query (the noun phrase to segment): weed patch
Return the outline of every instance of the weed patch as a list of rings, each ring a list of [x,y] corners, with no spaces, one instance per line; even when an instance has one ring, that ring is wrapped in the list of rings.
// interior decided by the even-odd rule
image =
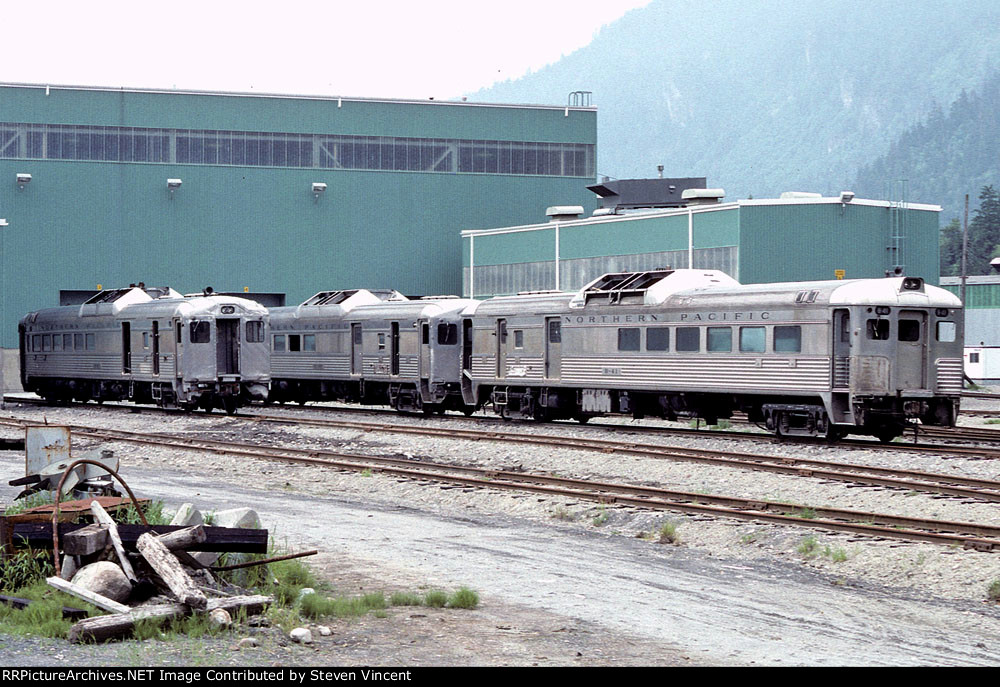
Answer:
[[[474,591],[466,587],[462,587],[451,595],[448,600],[448,606],[451,608],[473,609],[478,606],[479,600],[478,594]]]

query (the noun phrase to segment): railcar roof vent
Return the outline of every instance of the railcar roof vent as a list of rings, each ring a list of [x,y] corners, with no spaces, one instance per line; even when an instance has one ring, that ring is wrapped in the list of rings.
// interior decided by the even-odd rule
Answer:
[[[298,306],[300,311],[305,308],[323,306],[337,306],[341,312],[347,312],[358,306],[390,301],[405,301],[410,300],[400,292],[389,289],[355,289],[351,290],[329,291],[319,292]]]
[[[662,269],[643,272],[613,273],[605,274],[584,287],[571,300],[570,307],[579,308],[590,305],[653,305],[662,303],[670,296],[680,291],[702,288],[713,288],[738,286],[739,282],[720,270],[668,269]]]
[[[97,293],[80,306],[80,316],[86,316],[115,314],[128,305],[152,301],[154,297],[147,293],[146,289],[135,286],[126,288],[102,290]]]

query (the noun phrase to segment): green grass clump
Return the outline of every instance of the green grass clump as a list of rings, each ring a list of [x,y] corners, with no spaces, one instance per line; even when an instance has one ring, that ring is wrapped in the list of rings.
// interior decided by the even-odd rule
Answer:
[[[345,597],[329,598],[319,594],[308,594],[302,598],[299,609],[300,614],[307,618],[316,619],[328,616],[340,618],[349,617],[358,617],[366,614],[370,611],[383,611],[388,607],[384,595],[380,592],[349,598]]]
[[[803,539],[797,548],[797,551],[801,554],[807,557],[812,557],[816,555],[819,543],[816,537],[812,536],[808,536]]]
[[[607,521],[609,517],[603,505],[598,508],[598,513],[592,520],[593,525],[597,527],[603,526]]]
[[[824,549],[824,555],[836,563],[845,562],[847,559],[847,554],[845,550],[840,547],[833,549],[828,545]]]
[[[54,491],[38,491],[15,501],[4,510],[4,515],[13,515],[22,513],[32,508],[44,505],[52,504],[55,500]]]
[[[442,608],[448,603],[448,597],[445,592],[438,590],[434,590],[427,593],[424,598],[424,605],[434,608]]]
[[[0,633],[21,636],[39,636],[57,638],[65,638],[73,622],[62,617],[62,607],[66,606],[86,610],[89,616],[99,615],[101,611],[82,601],[49,587],[44,581],[37,581],[32,584],[17,590],[16,596],[34,601],[26,609],[18,609],[0,603]]]
[[[41,581],[44,586],[44,579],[55,574],[51,554],[47,551],[27,549],[18,552],[9,560],[0,565],[0,592],[11,595],[24,597],[22,593],[14,594],[14,592]]]
[[[996,579],[989,584],[988,591],[988,598],[993,601],[1000,601],[1000,579]]]
[[[462,587],[451,595],[448,600],[448,606],[451,608],[473,609],[478,606],[479,600],[478,594],[474,591],[466,587]]]
[[[659,543],[679,543],[679,538],[677,534],[677,525],[671,522],[666,522],[661,525],[659,532]]]
[[[161,501],[153,501],[143,505],[142,509],[147,521],[151,525],[167,525],[171,522],[164,512],[164,503]],[[130,503],[127,507],[114,516],[115,521],[120,523],[134,525],[143,524],[134,505]]]
[[[396,592],[391,595],[389,602],[392,606],[420,606],[423,604],[423,600],[419,595],[408,592]]]

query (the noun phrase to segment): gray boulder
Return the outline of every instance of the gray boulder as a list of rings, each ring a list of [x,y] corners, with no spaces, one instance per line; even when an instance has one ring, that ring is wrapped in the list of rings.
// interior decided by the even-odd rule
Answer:
[[[106,561],[99,561],[80,568],[72,578],[71,583],[118,602],[124,602],[130,595],[132,588],[131,584],[122,569],[116,564]]]

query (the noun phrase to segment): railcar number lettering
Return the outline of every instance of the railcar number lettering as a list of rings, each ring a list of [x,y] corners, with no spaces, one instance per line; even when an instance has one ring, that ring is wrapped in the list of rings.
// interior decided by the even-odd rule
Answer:
[[[621,373],[621,368],[612,368],[606,367],[602,369],[602,374],[608,376],[621,376],[622,372]]]

